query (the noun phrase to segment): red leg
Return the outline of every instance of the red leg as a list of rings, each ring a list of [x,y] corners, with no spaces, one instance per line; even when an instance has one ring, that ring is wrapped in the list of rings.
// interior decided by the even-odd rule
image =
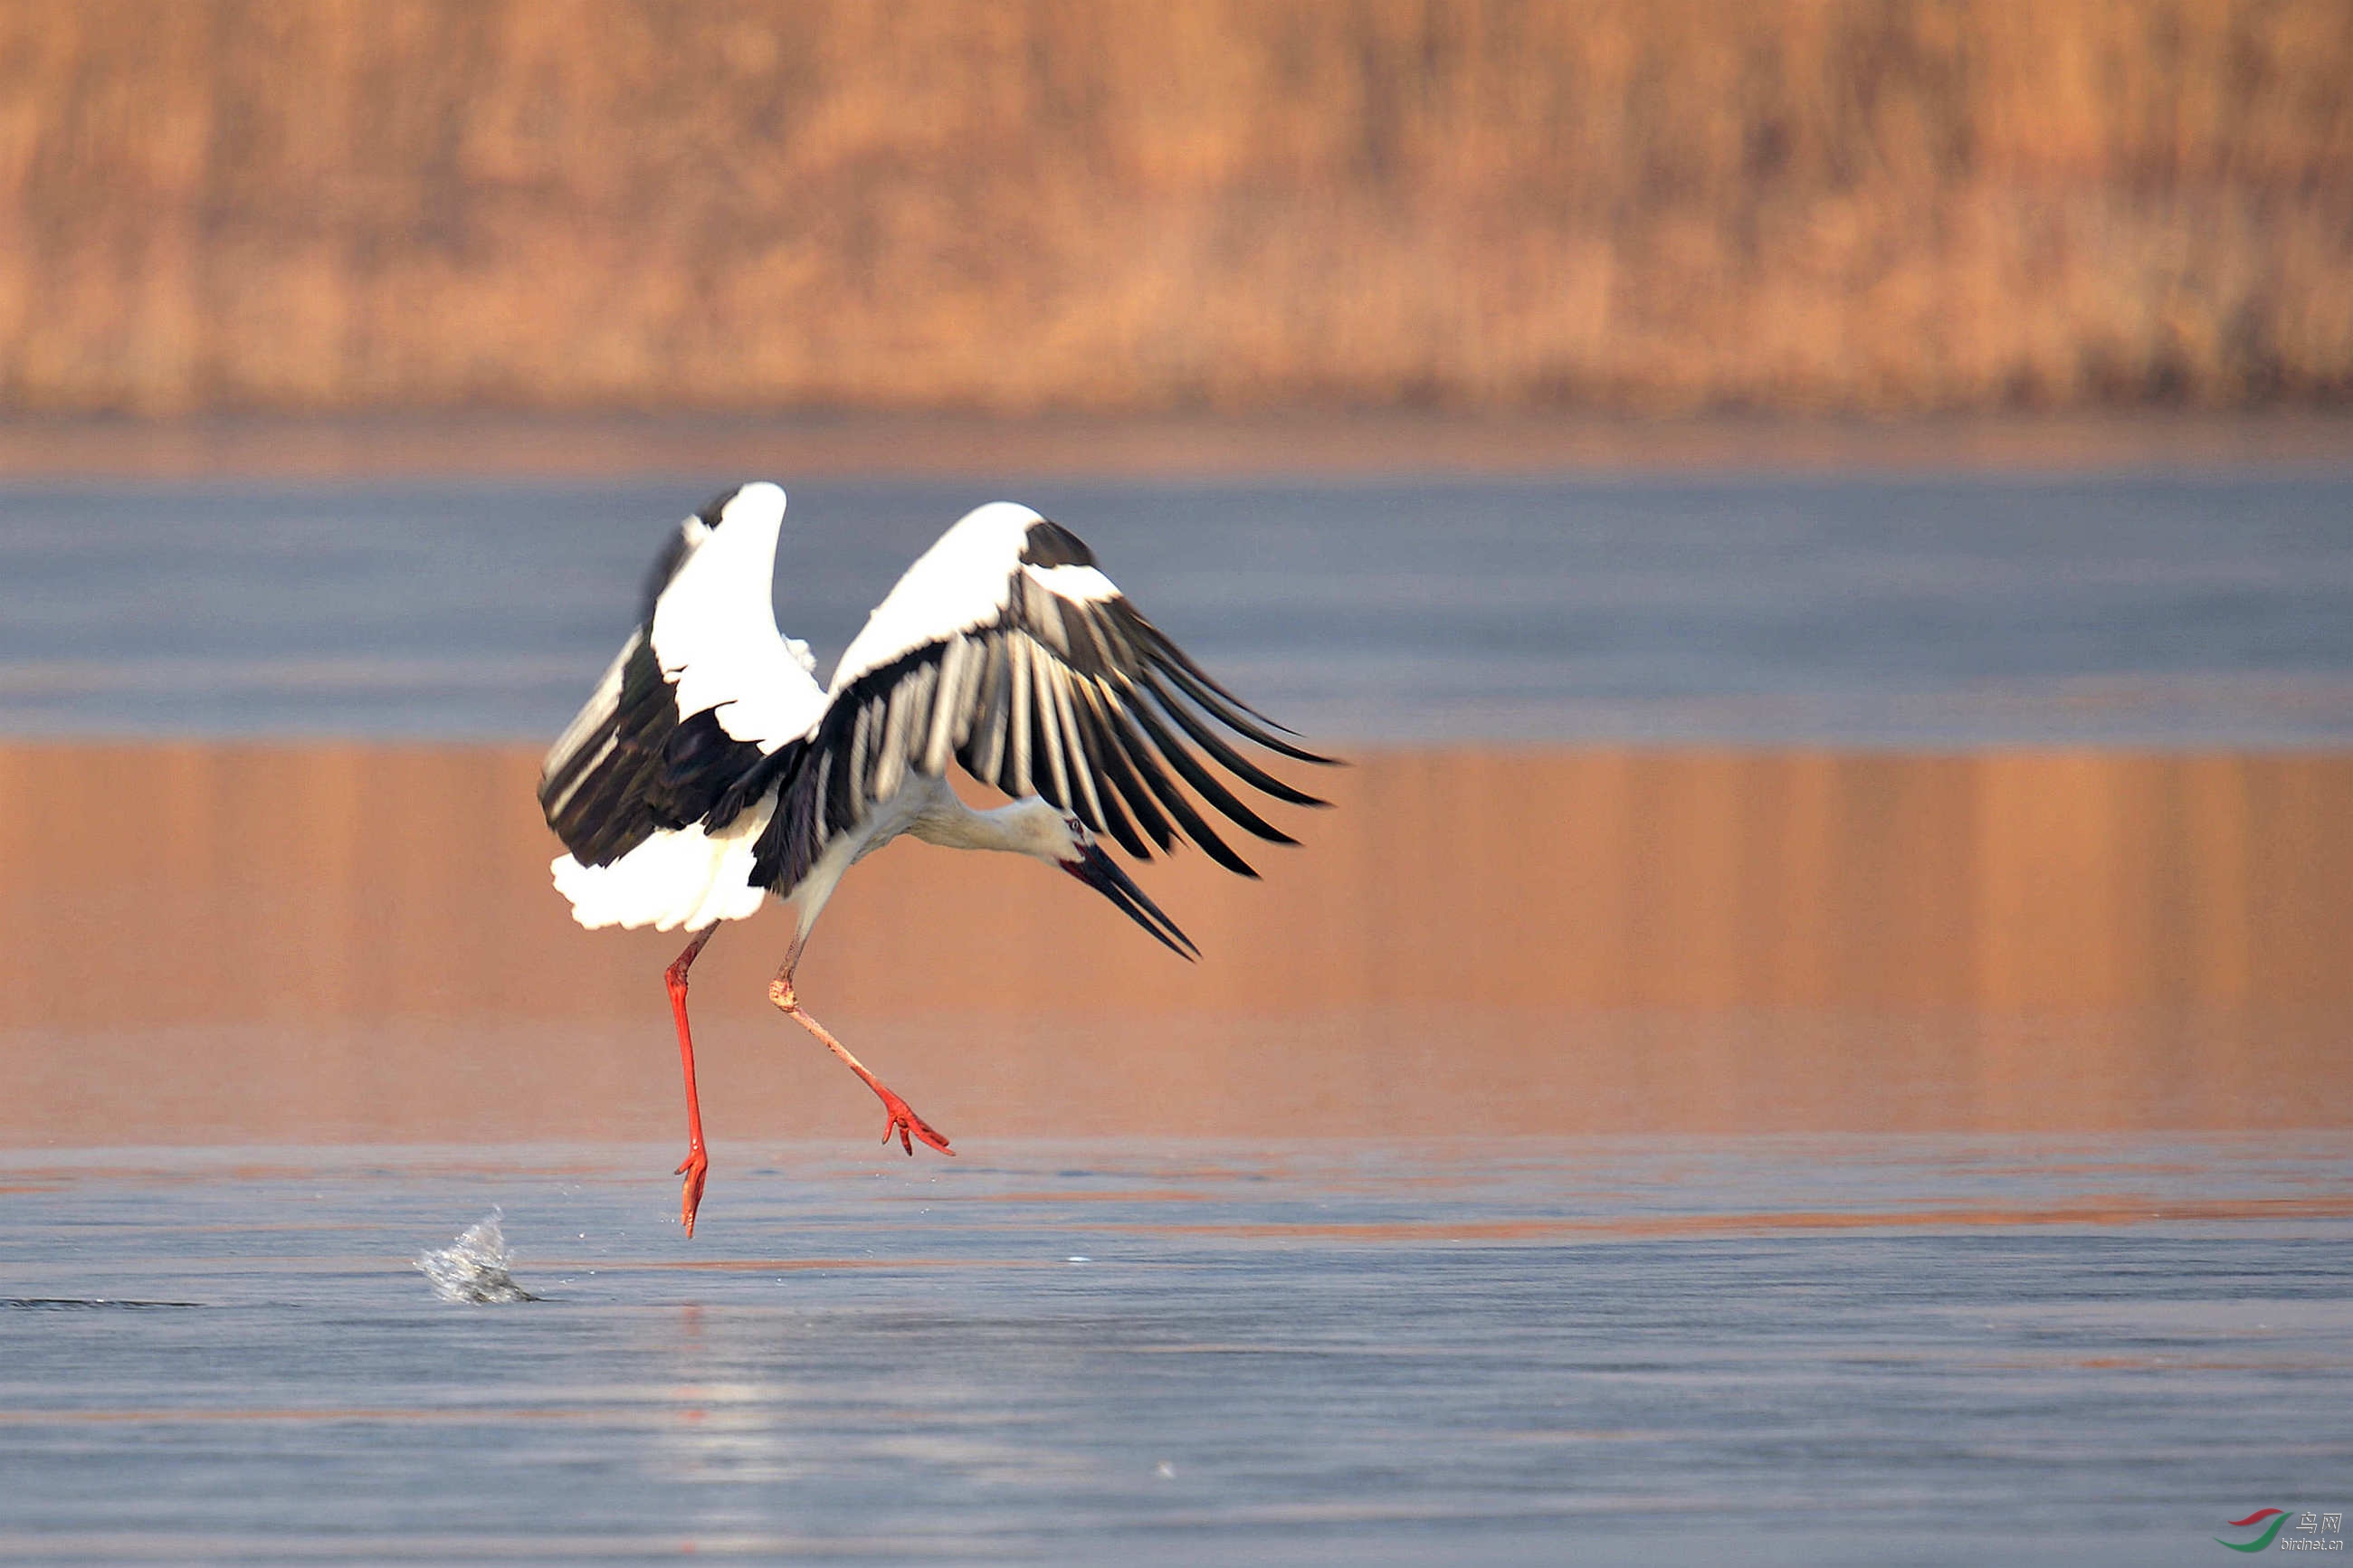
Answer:
[[[691,1239],[705,1184],[708,1163],[700,1117],[693,1055],[687,1007],[689,971],[694,960],[717,928],[715,924],[699,932],[664,974],[673,1010],[684,1078],[690,1146],[688,1155],[675,1173],[682,1177],[681,1222]]]
[[[773,980],[769,990],[772,1002],[798,1023],[856,1073],[883,1102],[888,1119],[882,1142],[887,1145],[895,1133],[908,1155],[912,1155],[913,1139],[918,1138],[943,1154],[954,1155],[947,1139],[913,1112],[907,1103],[884,1085],[797,1004],[788,967]]]

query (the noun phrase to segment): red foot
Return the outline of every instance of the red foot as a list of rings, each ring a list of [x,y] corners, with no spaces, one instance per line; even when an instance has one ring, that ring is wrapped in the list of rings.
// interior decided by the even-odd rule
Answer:
[[[675,1173],[683,1177],[681,1199],[681,1222],[689,1239],[693,1234],[697,1214],[703,1194],[708,1167],[707,1156],[702,1149],[693,1147]]]
[[[882,1142],[886,1146],[895,1132],[906,1153],[912,1156],[913,1138],[919,1138],[937,1152],[954,1157],[946,1137],[933,1128],[913,1110],[904,1100],[887,1089],[876,1085],[876,1091],[883,1102],[889,1118]]]

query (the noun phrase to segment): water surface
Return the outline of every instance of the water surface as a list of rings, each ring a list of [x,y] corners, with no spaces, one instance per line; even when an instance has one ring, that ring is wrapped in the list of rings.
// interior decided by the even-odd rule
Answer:
[[[665,1150],[127,1152],[11,1155],[0,1171],[0,1557],[11,1561],[652,1560],[682,1554],[880,1562],[2211,1562],[2221,1524],[2263,1506],[2342,1507],[2352,1474],[2353,1187],[2341,1133],[2275,1137],[1506,1140],[1492,1144],[1028,1144],[945,1164],[800,1146],[770,1149],[716,1185],[697,1238],[681,1238]],[[498,1205],[531,1304],[464,1308],[438,1301],[408,1260]]]
[[[907,563],[972,504],[1003,495],[1029,500],[1080,531],[1143,608],[1256,702],[1325,739],[1448,741],[1624,739],[1935,745],[2073,741],[2227,746],[2343,744],[2353,728],[2353,478],[2326,469],[2284,473],[1402,479],[820,479],[794,485],[777,588],[782,623],[831,660]],[[0,488],[0,728],[20,731],[546,738],[569,716],[632,624],[638,585],[664,530],[724,479],[686,481],[16,482]]]

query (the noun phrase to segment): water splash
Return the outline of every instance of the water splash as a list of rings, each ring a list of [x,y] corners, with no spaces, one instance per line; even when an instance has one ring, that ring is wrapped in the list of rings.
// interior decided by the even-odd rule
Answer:
[[[508,1251],[501,1226],[502,1211],[496,1209],[458,1236],[448,1248],[427,1250],[414,1260],[414,1267],[426,1275],[437,1294],[446,1301],[472,1304],[509,1303],[541,1300],[520,1287],[512,1278],[512,1255]]]

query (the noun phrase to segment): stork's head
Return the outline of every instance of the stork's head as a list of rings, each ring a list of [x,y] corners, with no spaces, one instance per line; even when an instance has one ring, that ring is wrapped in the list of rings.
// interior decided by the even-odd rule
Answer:
[[[1092,831],[1074,814],[1056,810],[1049,825],[1044,812],[1038,815],[1051,849],[1049,857],[1065,872],[1101,893],[1161,942],[1188,960],[1198,958],[1198,949],[1098,843]]]

